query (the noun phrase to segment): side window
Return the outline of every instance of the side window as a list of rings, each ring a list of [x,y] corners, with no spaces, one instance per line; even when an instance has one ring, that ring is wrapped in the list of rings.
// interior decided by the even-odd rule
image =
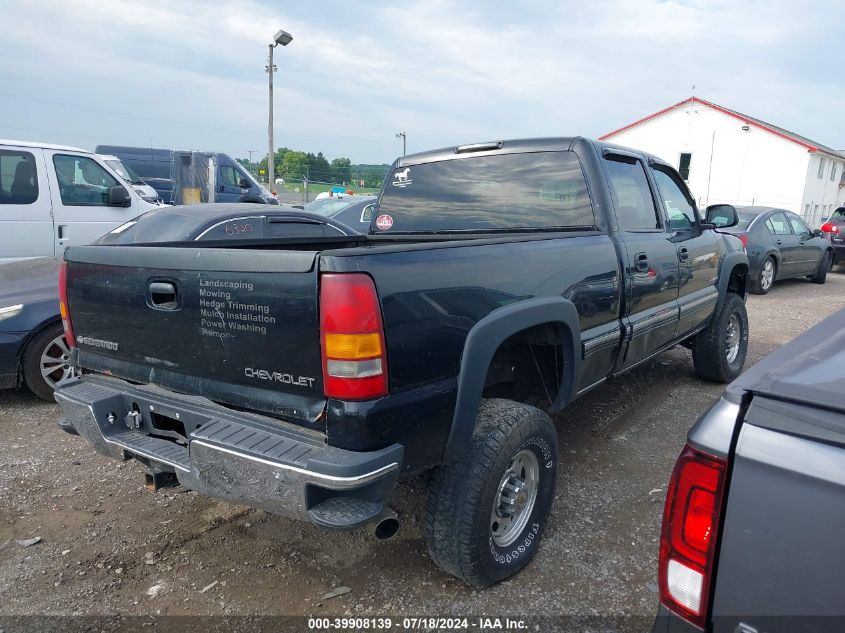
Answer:
[[[234,187],[238,188],[240,185],[240,173],[232,166],[225,165],[220,167],[221,180],[221,184],[230,187]]]
[[[32,153],[14,150],[0,150],[0,204],[32,204],[37,200],[39,193],[35,159]]]
[[[606,163],[612,191],[615,201],[620,229],[625,230],[650,229],[659,229],[660,225],[658,221],[650,189],[643,166],[640,161],[632,158],[613,156],[607,156]]]
[[[797,216],[789,215],[788,218],[789,221],[795,234],[801,236],[805,235],[810,237],[812,233],[805,223]]]
[[[95,161],[88,157],[55,154],[52,158],[58,180],[61,199],[64,205],[83,206],[106,206],[108,189],[119,184],[117,180]]]
[[[659,168],[654,168],[653,173],[668,220],[668,226],[670,230],[681,230],[690,229],[696,225],[697,219],[694,204],[682,187],[669,173]]]
[[[766,220],[766,225],[772,235],[789,235],[791,232],[787,223],[786,216],[782,213],[775,213]]]

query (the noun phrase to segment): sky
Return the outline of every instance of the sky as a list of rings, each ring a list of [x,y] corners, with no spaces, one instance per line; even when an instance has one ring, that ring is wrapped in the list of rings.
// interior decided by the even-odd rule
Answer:
[[[265,68],[269,41],[280,27],[294,35],[291,45],[275,48],[275,146],[347,157],[355,163],[389,163],[403,151],[396,132],[406,131],[408,153],[464,143],[511,138],[582,135],[594,138],[693,95],[756,117],[838,149],[845,149],[845,38],[845,3],[836,1],[688,0],[499,1],[335,2],[232,0],[0,0],[0,137],[67,144],[92,149],[98,144],[136,145],[224,152],[257,160],[267,152],[268,89]]]

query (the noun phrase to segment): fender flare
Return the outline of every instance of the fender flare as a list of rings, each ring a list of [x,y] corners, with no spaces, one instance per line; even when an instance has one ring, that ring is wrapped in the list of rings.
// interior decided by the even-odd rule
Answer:
[[[564,343],[565,364],[562,382],[553,409],[560,409],[574,399],[581,361],[580,323],[577,310],[572,302],[562,297],[547,297],[526,300],[498,308],[476,323],[469,332],[463,350],[457,382],[457,396],[453,419],[445,450],[444,461],[451,461],[461,455],[469,444],[475,425],[487,371],[495,353],[503,342],[512,335],[531,327],[550,323],[559,325],[566,336]]]
[[[266,204],[266,201],[253,195],[249,194],[241,197],[238,201],[240,203]]]
[[[725,255],[719,270],[718,291],[719,297],[713,315],[713,320],[719,314],[728,292],[728,285],[735,269],[739,267],[744,268],[746,275],[746,288],[743,289],[743,297],[747,297],[747,279],[749,272],[749,262],[746,253],[741,251],[735,251]]]

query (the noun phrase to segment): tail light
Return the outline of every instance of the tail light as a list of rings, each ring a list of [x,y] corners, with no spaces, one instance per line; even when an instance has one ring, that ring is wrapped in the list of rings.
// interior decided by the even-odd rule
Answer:
[[[348,400],[367,400],[387,395],[387,370],[385,342],[379,302],[374,283],[368,275],[358,273],[336,274],[321,274],[320,307],[321,343],[323,366],[324,390],[326,397]]]
[[[715,551],[727,465],[726,461],[699,451],[687,445],[682,452],[675,466],[669,486],[664,511],[660,550],[658,576],[661,602],[668,608],[698,627],[705,629],[713,570]]]
[[[67,292],[67,262],[62,261],[59,270],[59,290],[60,312],[61,317],[67,343],[71,347],[77,346],[68,305]]]
[[[746,233],[742,233],[738,235],[738,236],[741,242],[742,242],[743,248],[747,248],[748,240],[748,236]]]
[[[820,228],[821,231],[827,233],[839,233],[840,229],[838,225],[829,222],[824,224]]]

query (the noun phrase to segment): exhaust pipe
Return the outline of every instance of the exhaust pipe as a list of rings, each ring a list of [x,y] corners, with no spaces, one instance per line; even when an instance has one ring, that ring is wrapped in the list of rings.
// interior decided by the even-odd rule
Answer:
[[[400,522],[395,511],[386,506],[379,515],[374,520],[374,529],[373,533],[376,539],[380,541],[385,541],[390,539],[398,533],[400,526]]]

